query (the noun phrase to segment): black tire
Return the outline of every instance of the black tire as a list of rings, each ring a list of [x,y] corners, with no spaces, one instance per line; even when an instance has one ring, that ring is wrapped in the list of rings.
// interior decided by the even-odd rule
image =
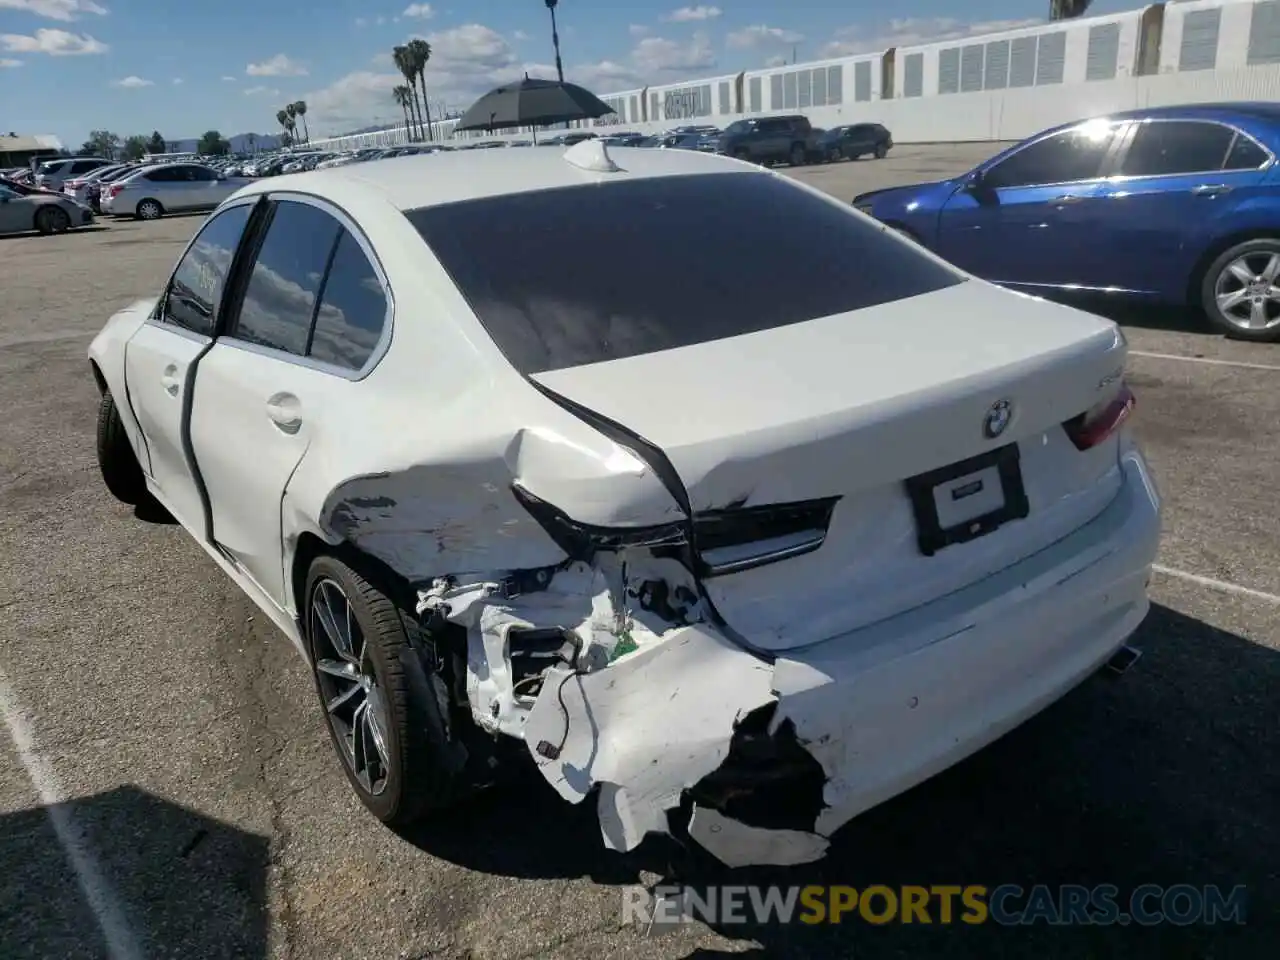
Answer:
[[[792,145],[789,155],[789,162],[791,166],[796,167],[804,165],[807,161],[807,151],[804,145],[800,143],[796,143]]]
[[[41,235],[51,235],[66,232],[70,226],[70,219],[66,212],[59,207],[51,205],[43,205],[37,209],[34,219],[34,227]]]
[[[151,198],[146,198],[139,201],[135,208],[135,214],[138,219],[147,220],[153,220],[161,218],[164,214],[164,209],[160,202]]]
[[[345,563],[325,554],[313,561],[308,572],[301,615],[318,694],[332,742],[348,780],[366,808],[382,822],[395,828],[408,826],[427,813],[447,807],[465,795],[473,782],[467,775],[468,756],[450,705],[448,686],[437,670],[422,668],[418,651],[426,651],[428,662],[434,659],[434,640],[416,619],[402,611],[386,594]],[[317,661],[325,640],[315,634],[320,630],[312,605],[318,589],[328,580],[339,585],[363,638],[365,653],[362,657],[385,701],[387,769],[381,791],[373,792],[361,783],[346,752],[341,735],[326,708],[326,694]]]
[[[1232,319],[1231,315],[1220,308],[1216,296],[1220,277],[1226,283],[1241,283],[1234,278],[1225,276],[1231,265],[1243,258],[1251,264],[1260,264],[1273,255],[1280,256],[1280,237],[1254,239],[1236,245],[1223,252],[1208,266],[1201,280],[1199,291],[1201,307],[1212,326],[1230,338],[1253,342],[1280,342],[1280,321],[1269,327],[1249,328]],[[1267,305],[1272,316],[1280,316],[1280,302],[1272,301]],[[1280,285],[1279,277],[1274,285]]]
[[[750,154],[748,150],[742,148],[738,148],[733,153],[733,158],[746,162],[751,162]]]
[[[98,414],[96,443],[97,457],[104,484],[116,500],[135,507],[150,497],[141,467],[126,434],[123,423],[109,391],[102,394]]]
[[[887,154],[888,149],[884,143],[876,144],[874,155],[876,159],[884,159]]]

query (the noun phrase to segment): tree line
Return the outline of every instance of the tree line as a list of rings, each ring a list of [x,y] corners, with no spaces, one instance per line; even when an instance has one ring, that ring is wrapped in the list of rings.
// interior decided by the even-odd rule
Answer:
[[[106,130],[93,130],[80,148],[79,155],[101,157],[113,160],[139,161],[151,154],[178,152],[175,144],[168,142],[159,131],[153,131],[150,136],[136,134],[122,138],[116,133]],[[231,143],[216,130],[209,130],[204,133],[198,142],[196,152],[202,155],[224,155],[230,152]],[[250,146],[253,138],[250,134]]]

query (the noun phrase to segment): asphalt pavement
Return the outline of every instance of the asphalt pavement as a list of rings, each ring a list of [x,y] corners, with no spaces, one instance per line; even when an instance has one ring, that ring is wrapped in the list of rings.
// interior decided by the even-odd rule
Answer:
[[[622,921],[623,888],[660,878],[670,862],[661,843],[625,857],[602,850],[592,807],[565,806],[535,775],[401,837],[380,826],[359,807],[332,753],[307,671],[290,646],[177,526],[115,504],[102,487],[94,458],[95,389],[85,355],[89,340],[114,309],[158,290],[202,217],[174,217],[151,223],[123,222],[60,237],[0,237],[0,709],[8,735],[0,734],[0,958],[333,958],[714,957],[1019,957],[1230,958],[1271,956],[1280,936],[1280,509],[1280,347],[1224,341],[1178,311],[1105,310],[1124,325],[1131,344],[1136,427],[1166,499],[1166,524],[1151,614],[1135,641],[1146,654],[1123,678],[1098,677],[976,757],[858,819],[839,835],[826,861],[796,870],[724,873],[721,882],[867,884],[1175,884],[1248,886],[1251,906],[1244,925],[1138,927],[783,925],[690,924],[647,936]],[[889,158],[799,169],[794,174],[845,200],[865,189],[957,174],[994,150],[991,145],[899,146]]]

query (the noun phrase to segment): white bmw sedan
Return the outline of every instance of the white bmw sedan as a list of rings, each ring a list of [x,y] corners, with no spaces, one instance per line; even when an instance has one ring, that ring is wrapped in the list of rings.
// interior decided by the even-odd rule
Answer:
[[[532,762],[568,802],[595,796],[606,846],[627,851],[652,831],[687,836],[728,865],[816,860],[839,825],[969,755],[1053,702],[1118,654],[1143,619],[1160,524],[1159,495],[1126,422],[1135,401],[1124,379],[1127,343],[1112,322],[978,281],[825,194],[753,165],[697,152],[613,149],[589,141],[565,151],[484,151],[385,160],[252,183],[219,207],[184,251],[163,291],[112,316],[89,350],[101,393],[97,451],[106,487],[123,502],[157,499],[307,658],[337,754],[359,798],[383,822],[403,824],[490,782],[505,763]]]

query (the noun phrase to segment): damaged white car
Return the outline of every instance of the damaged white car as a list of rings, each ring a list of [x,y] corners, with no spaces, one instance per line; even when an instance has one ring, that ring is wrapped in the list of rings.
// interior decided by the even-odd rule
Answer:
[[[224,203],[202,226],[161,294],[115,314],[89,350],[101,397],[97,449],[106,486],[125,503],[155,497],[295,643],[311,665],[336,749],[359,797],[384,822],[403,823],[466,794],[503,763],[532,761],[567,801],[596,798],[605,845],[627,851],[655,830],[690,838],[728,865],[815,860],[840,824],[967,756],[1053,702],[1119,652],[1143,619],[1160,524],[1159,494],[1125,424],[1134,400],[1124,381],[1126,341],[1112,322],[977,281],[840,202],[770,171],[698,152],[615,149],[589,142],[564,151],[485,151],[383,161],[255,182]]]

